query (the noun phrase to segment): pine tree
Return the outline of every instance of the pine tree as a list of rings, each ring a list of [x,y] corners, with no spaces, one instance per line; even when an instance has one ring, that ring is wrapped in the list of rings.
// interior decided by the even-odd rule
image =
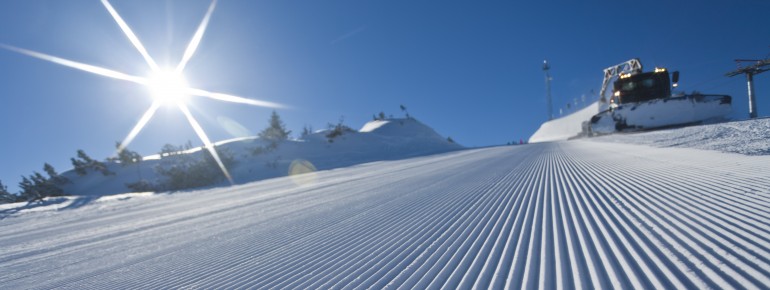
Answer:
[[[22,181],[18,184],[21,189],[20,196],[20,200],[25,200],[30,202],[40,200],[46,197],[53,196],[60,196],[64,195],[64,191],[60,186],[69,181],[65,178],[60,176],[51,165],[46,163],[43,168],[49,176],[49,178],[47,178],[39,172],[35,172],[28,177],[22,177]]]
[[[71,159],[72,164],[77,174],[82,176],[88,173],[87,169],[90,168],[93,170],[101,172],[104,176],[113,175],[115,174],[110,171],[104,163],[94,160],[89,156],[82,150],[78,150],[77,155],[78,159],[72,158]]]
[[[0,194],[11,194],[7,191],[7,187],[3,184],[1,180],[0,181]]]
[[[53,179],[47,178],[38,172],[34,172],[34,173],[31,177],[32,182],[38,193],[41,200],[43,197],[54,196],[59,196],[64,195],[63,190],[57,185]]]
[[[79,175],[83,176],[87,174],[87,168],[95,161],[89,157],[84,151],[79,149],[77,152],[77,158],[79,159],[74,158],[70,158],[75,171]]]
[[[89,156],[81,149],[77,151],[77,157],[81,159],[87,164],[94,162],[94,160]]]
[[[16,202],[17,198],[16,196],[7,191],[7,187],[1,183],[3,182],[1,180],[0,182],[0,204],[5,203],[9,203]]]
[[[304,138],[308,136],[313,133],[313,131],[312,126],[308,125],[305,125],[301,134],[301,138]]]
[[[406,107],[402,104],[401,106],[400,104],[400,109],[404,112],[407,119],[410,119],[411,117],[408,112]]]
[[[49,176],[50,181],[57,185],[62,185],[69,182],[67,178],[60,175],[55,171],[54,167],[47,163],[45,163],[44,166],[44,170]]]
[[[260,132],[258,135],[261,139],[267,140],[274,144],[280,141],[287,140],[289,135],[291,131],[286,130],[285,125],[276,111],[273,111],[269,120],[269,126]]]
[[[21,190],[20,194],[21,198],[27,201],[32,201],[37,200],[42,198],[42,195],[32,181],[26,177],[22,176],[22,180],[19,184],[19,187]]]
[[[78,175],[83,176],[87,174],[86,165],[83,161],[75,159],[76,158],[71,158],[71,162],[75,171]]]

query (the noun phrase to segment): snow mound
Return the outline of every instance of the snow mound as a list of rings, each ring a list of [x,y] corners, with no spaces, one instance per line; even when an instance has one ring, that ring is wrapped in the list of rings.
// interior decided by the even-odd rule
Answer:
[[[374,121],[365,124],[360,131],[346,130],[339,136],[330,137],[328,130],[319,131],[304,137],[300,140],[289,140],[278,142],[277,146],[273,146],[271,142],[254,137],[240,138],[217,142],[216,146],[218,150],[232,157],[235,162],[228,169],[236,184],[240,184],[260,180],[291,175],[294,169],[292,165],[301,164],[305,169],[324,170],[346,167],[369,162],[403,159],[440,153],[463,149],[461,145],[449,142],[430,127],[412,118],[406,119],[390,119]],[[95,171],[81,177],[72,170],[62,173],[72,182],[63,186],[65,193],[73,195],[92,195],[96,196],[118,194],[130,192],[126,185],[142,180],[158,184],[166,178],[158,174],[154,168],[166,161],[158,155],[147,156],[141,163],[123,166],[117,163],[108,163],[107,168],[116,174],[106,176]],[[205,152],[199,146],[179,153],[198,158]],[[227,180],[213,186],[227,185]]]
[[[770,122],[770,118],[747,120],[687,127],[649,132],[618,134],[604,136],[591,139],[606,142],[638,144],[659,147],[677,147],[692,148],[748,155],[770,155]]]

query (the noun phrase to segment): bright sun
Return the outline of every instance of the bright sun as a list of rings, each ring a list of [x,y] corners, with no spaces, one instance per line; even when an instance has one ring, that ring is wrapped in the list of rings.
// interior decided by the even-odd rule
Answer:
[[[152,104],[119,146],[117,152],[124,150],[146,125],[161,105],[169,105],[178,107],[182,112],[220,168],[230,183],[234,184],[233,180],[214,147],[200,125],[190,112],[186,104],[188,97],[193,96],[205,97],[221,101],[265,107],[278,108],[284,107],[282,105],[270,102],[251,99],[189,87],[182,73],[186,65],[196,52],[218,0],[212,1],[203,19],[188,45],[181,60],[175,69],[163,69],[154,61],[138,38],[110,3],[109,0],[101,0],[102,3],[129,40],[143,57],[152,71],[146,78],[131,75],[98,66],[87,64],[0,43],[0,48],[6,49],[61,65],[103,76],[136,83],[147,86],[154,100]]]
[[[159,70],[151,73],[147,80],[148,80],[148,87],[153,98],[158,101],[164,104],[171,105],[182,104],[186,103],[189,93],[188,84],[183,75],[173,70]]]

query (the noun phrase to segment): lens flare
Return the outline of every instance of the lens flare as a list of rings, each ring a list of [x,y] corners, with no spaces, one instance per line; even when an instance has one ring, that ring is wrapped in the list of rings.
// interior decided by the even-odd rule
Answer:
[[[290,163],[288,174],[294,183],[299,186],[304,186],[311,185],[316,183],[318,178],[316,173],[317,169],[311,162],[303,159],[296,159]]]
[[[251,136],[255,135],[247,128],[236,121],[232,119],[225,116],[218,116],[216,119],[220,126],[232,136],[237,138],[241,138]]]

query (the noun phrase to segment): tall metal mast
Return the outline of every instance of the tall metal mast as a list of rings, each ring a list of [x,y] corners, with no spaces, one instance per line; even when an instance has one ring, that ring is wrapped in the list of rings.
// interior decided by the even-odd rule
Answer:
[[[730,77],[735,76],[741,74],[745,74],[747,79],[748,94],[749,100],[749,118],[753,119],[757,117],[755,93],[754,91],[753,76],[760,73],[770,70],[770,59],[757,60],[735,59],[738,66],[737,70],[727,73],[726,76]],[[747,67],[741,67],[741,62],[755,62],[755,64]]]
[[[549,71],[550,67],[547,61],[548,60],[544,60],[543,65],[543,70],[545,73],[546,91],[547,111],[548,115],[548,119],[549,121],[553,119],[552,106],[551,90],[550,85],[551,78],[549,74]]]

